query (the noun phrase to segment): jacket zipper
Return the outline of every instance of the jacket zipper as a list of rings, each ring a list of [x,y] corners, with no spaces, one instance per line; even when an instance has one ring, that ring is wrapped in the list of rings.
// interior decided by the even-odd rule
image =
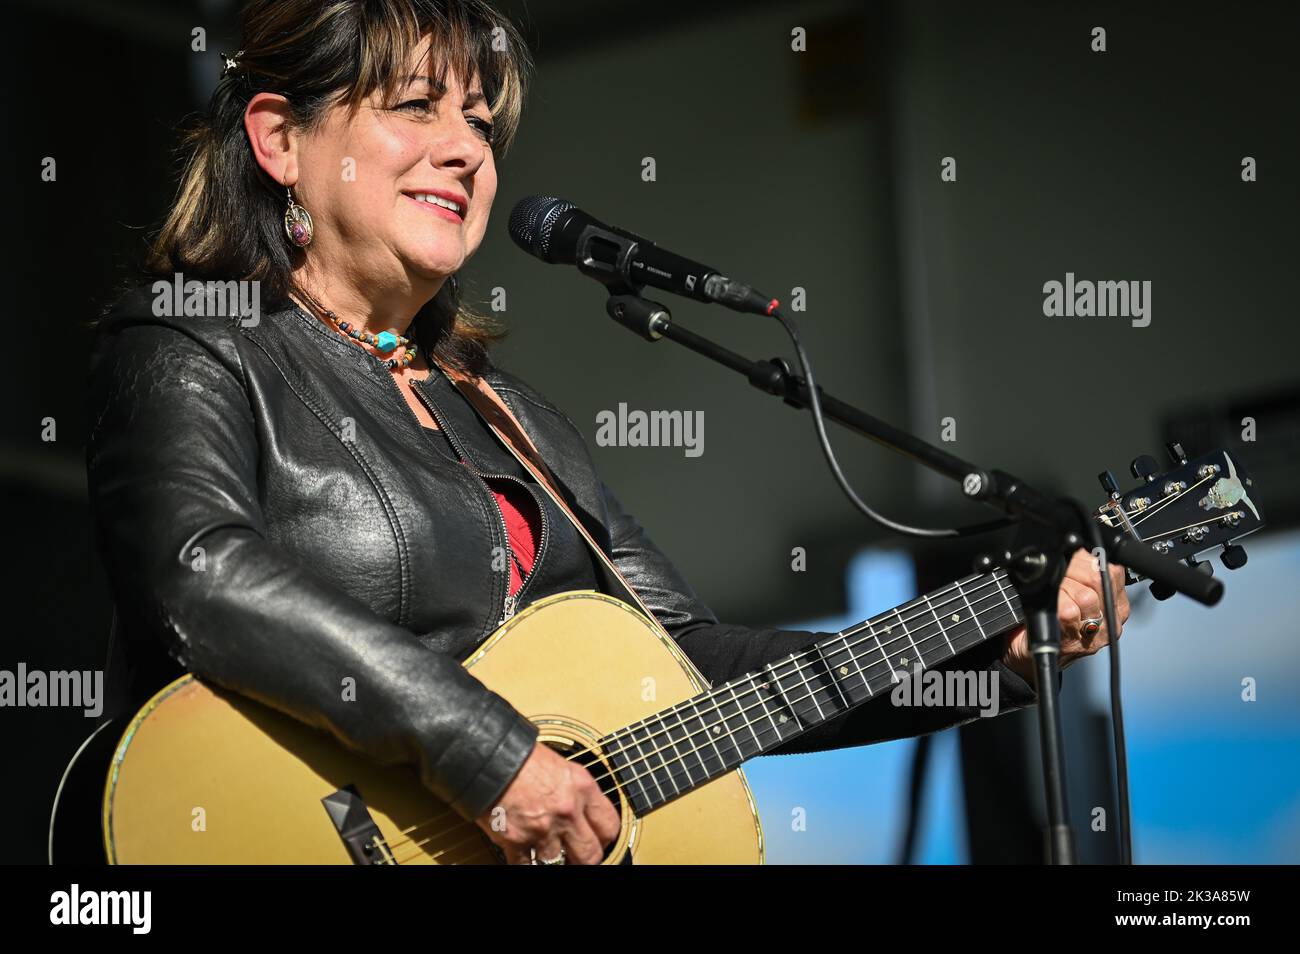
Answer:
[[[512,617],[516,611],[519,600],[536,575],[544,553],[547,541],[549,528],[545,507],[540,505],[523,480],[512,475],[504,474],[484,474],[474,469],[474,472],[482,478],[504,479],[516,482],[525,490],[538,506],[541,522],[541,534],[535,552],[532,566],[522,580],[519,588],[514,595],[509,594],[509,585],[507,581],[507,594],[504,601],[503,614],[496,624],[499,626]],[[504,532],[506,528],[504,516],[494,494],[492,501],[497,510]],[[506,540],[507,553],[513,562],[513,554],[507,535]],[[487,487],[490,494],[491,488]]]
[[[479,485],[488,496],[497,515],[507,556],[513,565],[513,552],[510,544],[505,517],[486,479],[504,479],[516,482],[533,496],[524,481],[510,474],[492,474],[481,472],[472,466],[464,448],[432,403],[417,387],[411,387],[442,430],[468,470],[479,477]],[[501,626],[515,614],[519,600],[536,575],[544,553],[549,533],[549,524],[545,507],[538,503],[541,522],[541,534],[532,565],[515,594],[510,594],[509,571],[507,566],[506,584],[501,616],[495,625]]]

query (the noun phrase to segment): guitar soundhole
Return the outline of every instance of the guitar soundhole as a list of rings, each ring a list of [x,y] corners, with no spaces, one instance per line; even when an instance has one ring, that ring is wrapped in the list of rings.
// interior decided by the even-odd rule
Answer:
[[[610,769],[589,746],[573,741],[558,742],[551,741],[547,742],[558,754],[586,768],[595,779],[617,814],[622,818],[624,814],[624,808],[616,782],[610,773]],[[617,838],[605,849],[604,861],[610,860],[612,850],[618,849],[623,839]],[[623,851],[618,863],[623,864],[631,864],[631,852]]]

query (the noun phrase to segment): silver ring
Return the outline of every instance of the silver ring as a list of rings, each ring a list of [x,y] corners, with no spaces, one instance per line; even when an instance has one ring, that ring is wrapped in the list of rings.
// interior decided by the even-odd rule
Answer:
[[[539,859],[535,849],[530,849],[531,864],[536,865],[560,865],[565,864],[565,849],[562,847],[558,855],[552,859]]]
[[[1081,623],[1081,632],[1086,637],[1092,637],[1099,633],[1103,624],[1103,619],[1099,618],[1084,619]]]

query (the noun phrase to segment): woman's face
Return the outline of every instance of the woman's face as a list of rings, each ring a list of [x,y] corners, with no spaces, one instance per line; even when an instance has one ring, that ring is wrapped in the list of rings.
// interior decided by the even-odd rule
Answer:
[[[310,261],[336,276],[348,275],[375,295],[437,289],[446,277],[458,271],[478,248],[484,236],[497,185],[491,137],[491,114],[476,82],[466,87],[449,69],[446,90],[434,88],[430,69],[418,67],[393,101],[385,102],[377,91],[351,119],[344,106],[332,107],[324,123],[299,139],[296,199],[314,216],[315,236],[307,252]],[[428,201],[439,192],[460,207],[453,211]]]

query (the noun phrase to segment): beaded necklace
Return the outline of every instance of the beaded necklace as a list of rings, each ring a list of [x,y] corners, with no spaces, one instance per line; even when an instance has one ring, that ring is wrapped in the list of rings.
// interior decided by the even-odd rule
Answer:
[[[417,355],[417,345],[409,339],[392,329],[376,334],[359,330],[346,321],[341,321],[334,312],[326,308],[307,292],[297,288],[298,293],[316,310],[335,324],[341,332],[361,344],[368,344],[387,354],[402,345],[405,349],[401,358],[389,358],[383,362],[390,371],[410,366]]]

